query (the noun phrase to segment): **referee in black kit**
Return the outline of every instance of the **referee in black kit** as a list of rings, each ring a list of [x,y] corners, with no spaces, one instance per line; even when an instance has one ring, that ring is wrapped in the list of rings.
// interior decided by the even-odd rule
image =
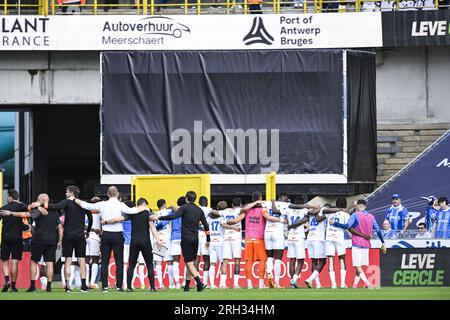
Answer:
[[[186,199],[187,203],[177,209],[173,208],[172,211],[176,211],[176,213],[166,216],[158,217],[154,215],[149,218],[152,220],[172,220],[182,216],[181,244],[182,254],[188,270],[189,272],[186,277],[186,283],[183,291],[189,291],[190,281],[191,276],[195,279],[197,286],[197,291],[202,291],[207,287],[201,281],[197,271],[194,265],[194,262],[197,256],[198,246],[199,241],[198,236],[198,230],[199,222],[201,222],[204,227],[207,239],[205,244],[209,247],[210,237],[209,227],[202,209],[194,203],[197,197],[196,193],[193,191],[188,191],[186,194]]]

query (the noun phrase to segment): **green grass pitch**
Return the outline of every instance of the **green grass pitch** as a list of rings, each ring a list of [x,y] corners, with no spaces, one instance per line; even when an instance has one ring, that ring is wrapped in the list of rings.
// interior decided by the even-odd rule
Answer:
[[[313,300],[317,299],[322,300],[334,299],[345,300],[425,300],[450,300],[450,287],[392,287],[371,290],[365,289],[308,289],[304,288],[298,289],[217,289],[214,290],[208,289],[198,294],[193,287],[190,292],[186,293],[181,290],[162,290],[152,293],[145,290],[137,290],[131,293],[125,292],[115,292],[111,290],[107,293],[103,293],[97,290],[86,293],[82,293],[76,289],[71,293],[65,293],[62,289],[56,288],[50,293],[44,292],[40,290],[34,293],[26,293],[24,288],[17,293],[10,292],[6,293],[0,293],[0,300],[221,300],[223,301],[236,300]]]

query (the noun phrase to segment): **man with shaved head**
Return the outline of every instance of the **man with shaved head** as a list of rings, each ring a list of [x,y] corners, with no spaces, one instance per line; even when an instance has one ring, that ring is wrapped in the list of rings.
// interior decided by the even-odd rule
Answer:
[[[30,277],[31,281],[30,286],[27,292],[36,292],[35,282],[38,264],[42,256],[46,263],[47,269],[46,273],[48,279],[46,291],[51,293],[51,286],[53,275],[53,268],[56,258],[56,252],[57,244],[60,248],[63,235],[63,229],[59,217],[59,212],[55,209],[49,209],[47,210],[41,207],[36,207],[30,212],[19,212],[3,211],[2,214],[23,218],[32,218],[34,222],[33,238],[31,252]],[[43,193],[38,196],[37,202],[42,203],[49,203],[49,198],[47,194]],[[58,240],[56,232],[58,229]]]

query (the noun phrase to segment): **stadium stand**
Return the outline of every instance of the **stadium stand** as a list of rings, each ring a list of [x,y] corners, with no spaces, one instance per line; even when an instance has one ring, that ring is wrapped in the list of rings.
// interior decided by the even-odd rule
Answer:
[[[244,14],[259,13],[251,11],[251,6],[258,5],[252,0],[145,0],[118,0],[114,3],[103,0],[40,0],[36,1],[30,0],[1,0],[0,5],[0,12],[5,15],[10,14],[15,14],[19,15],[28,14],[55,15],[66,14],[162,14],[168,15],[173,14]],[[277,14],[298,13],[355,12],[422,10],[446,10],[450,8],[450,0],[426,0],[404,1],[396,0],[392,1],[370,0],[344,1],[340,0],[273,0],[269,1],[262,1],[262,7],[261,12],[266,14],[273,13]]]

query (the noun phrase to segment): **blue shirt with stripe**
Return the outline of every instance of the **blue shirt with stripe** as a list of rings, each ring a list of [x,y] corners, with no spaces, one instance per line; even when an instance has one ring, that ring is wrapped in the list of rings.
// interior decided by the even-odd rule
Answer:
[[[124,244],[125,244],[129,245],[131,242],[131,228],[132,230],[131,224],[131,220],[127,220],[123,222],[123,230]]]
[[[425,219],[426,229],[430,231],[432,228],[434,224],[434,220],[436,219],[437,211],[433,206],[428,206],[425,213]]]
[[[172,225],[171,240],[181,240],[181,234],[182,222],[182,218],[180,217],[173,220],[171,220]]]
[[[438,210],[436,218],[436,227],[435,238],[439,238],[444,239],[450,238],[450,208],[444,211],[443,209]]]
[[[404,206],[402,210],[398,210],[401,208],[399,207],[388,207],[385,219],[389,221],[391,225],[392,230],[398,231],[403,229],[405,225],[405,221],[408,219],[408,215],[409,215],[408,211]]]

